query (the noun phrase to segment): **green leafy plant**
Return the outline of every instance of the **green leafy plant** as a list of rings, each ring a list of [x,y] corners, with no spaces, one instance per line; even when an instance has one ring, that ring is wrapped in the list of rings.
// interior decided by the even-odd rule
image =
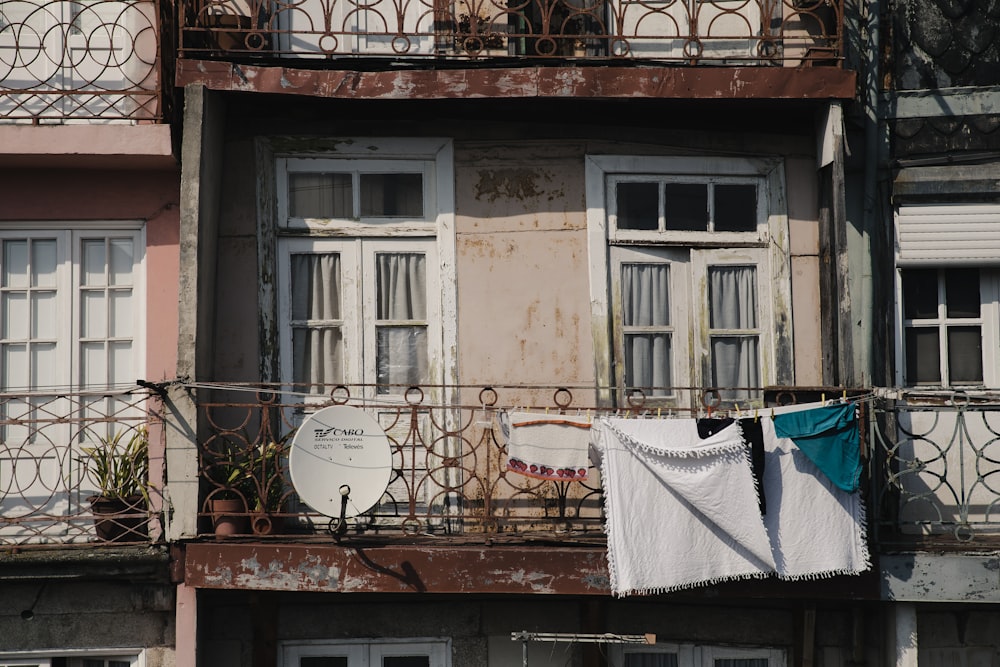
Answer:
[[[252,512],[270,512],[279,509],[285,490],[281,472],[284,439],[255,447],[245,448],[240,445],[245,439],[230,440],[223,439],[206,452],[204,466],[205,474],[211,484],[209,491],[210,497],[217,499],[241,499],[245,501],[248,510]]]
[[[139,497],[148,503],[149,448],[148,431],[143,426],[131,432],[122,431],[108,437],[98,437],[96,445],[82,448],[84,455],[83,462],[88,476],[96,485],[99,490],[98,496],[107,499],[123,499]]]

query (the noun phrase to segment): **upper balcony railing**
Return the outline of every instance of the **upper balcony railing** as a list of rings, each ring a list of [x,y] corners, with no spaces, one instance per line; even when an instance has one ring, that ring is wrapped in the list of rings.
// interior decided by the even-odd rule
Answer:
[[[3,0],[0,4],[0,117],[3,121],[41,124],[85,121],[116,122],[158,121],[164,119],[162,21],[160,0]]]
[[[644,60],[690,64],[786,65],[839,64],[842,56],[843,0],[381,0],[373,3],[354,0],[180,0],[180,55],[186,58],[339,59],[354,57],[383,57],[445,61],[517,62],[521,59],[603,61]]]

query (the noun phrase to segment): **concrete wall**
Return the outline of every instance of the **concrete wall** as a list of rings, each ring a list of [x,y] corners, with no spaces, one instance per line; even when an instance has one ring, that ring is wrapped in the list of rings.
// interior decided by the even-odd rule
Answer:
[[[146,667],[174,667],[173,646],[175,642],[173,586],[148,584],[133,584],[127,581],[96,581],[84,583],[36,580],[29,583],[0,583],[0,655],[20,651],[33,651],[55,656],[64,655],[71,651],[94,649],[145,649]]]

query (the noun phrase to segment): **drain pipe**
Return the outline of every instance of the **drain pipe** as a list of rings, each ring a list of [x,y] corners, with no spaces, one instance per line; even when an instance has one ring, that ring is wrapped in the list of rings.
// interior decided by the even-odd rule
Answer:
[[[876,252],[884,251],[882,240],[879,195],[879,170],[881,161],[879,91],[880,71],[880,0],[864,0],[861,36],[861,53],[864,73],[862,98],[865,126],[865,140],[863,238],[867,247],[868,255],[863,274],[861,289],[861,319],[863,332],[873,332],[873,324],[876,277],[874,273],[875,269]],[[862,349],[866,351],[867,359],[860,369],[862,383],[882,381],[886,378],[874,378],[876,351],[885,347],[880,336],[869,334]]]

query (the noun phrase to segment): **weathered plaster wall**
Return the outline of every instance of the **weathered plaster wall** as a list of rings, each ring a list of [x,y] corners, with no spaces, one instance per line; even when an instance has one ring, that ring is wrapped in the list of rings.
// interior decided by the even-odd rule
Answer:
[[[785,170],[787,192],[792,290],[792,319],[794,335],[793,342],[795,358],[795,382],[804,386],[818,386],[823,384],[822,369],[822,340],[820,308],[820,277],[819,236],[816,161],[813,156],[797,156],[786,157]]]
[[[174,641],[173,586],[139,585],[126,581],[97,581],[86,583],[39,581],[28,583],[0,583],[0,653],[19,651],[51,651],[53,656],[68,650],[121,648],[146,650],[146,667],[172,667]],[[21,616],[28,609],[33,615],[27,619]]]
[[[594,382],[593,343],[590,334],[588,269],[582,144],[554,145],[526,142],[515,144],[459,143],[455,150],[459,365],[462,383],[549,384],[584,384]]]

